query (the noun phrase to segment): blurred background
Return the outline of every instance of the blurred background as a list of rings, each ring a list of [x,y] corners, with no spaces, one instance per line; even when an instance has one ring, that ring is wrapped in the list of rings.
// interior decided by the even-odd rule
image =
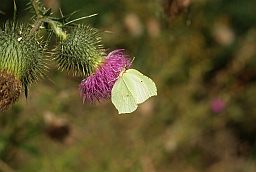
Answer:
[[[132,66],[152,78],[158,87],[158,96],[151,98],[142,104],[133,114],[119,115],[110,100],[96,104],[83,104],[79,95],[78,86],[82,78],[71,77],[66,73],[57,71],[56,64],[52,63],[46,78],[42,79],[31,87],[28,99],[21,97],[17,103],[7,111],[0,114],[0,171],[7,172],[17,171],[24,172],[82,172],[86,171],[91,172],[109,171],[114,172],[213,172],[256,172],[256,166],[256,52],[256,1],[252,0],[239,1],[235,0],[131,0],[44,0],[45,5],[55,10],[58,16],[60,7],[65,15],[77,11],[71,19],[96,13],[99,15],[79,22],[91,25],[99,29],[102,33],[104,44],[108,52],[118,48],[124,48],[129,55],[136,57]],[[9,0],[0,0],[0,20],[2,28],[5,21],[12,18],[13,12],[13,2]],[[26,9],[28,0],[17,0],[18,13],[18,22],[31,23],[32,13]]]

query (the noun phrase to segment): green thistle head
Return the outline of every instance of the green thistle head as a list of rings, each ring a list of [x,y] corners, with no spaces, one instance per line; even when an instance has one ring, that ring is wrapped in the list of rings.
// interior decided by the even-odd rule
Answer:
[[[54,59],[57,61],[58,65],[61,70],[66,70],[73,73],[73,75],[85,75],[87,76],[93,72],[94,72],[97,67],[102,61],[105,55],[103,47],[101,43],[101,38],[99,33],[96,29],[89,26],[79,25],[74,27],[71,27],[66,39],[60,41],[60,45],[55,50],[56,55]]]
[[[5,77],[5,82],[1,82],[0,88],[2,88],[8,84],[9,89],[13,87],[14,88],[19,88],[21,93],[21,86],[15,86],[15,84],[20,83],[25,91],[26,96],[27,94],[27,90],[28,86],[40,76],[42,76],[45,70],[44,55],[44,48],[42,47],[40,42],[38,42],[35,36],[29,34],[29,30],[22,27],[13,28],[6,26],[4,31],[0,31],[0,71],[1,77]],[[4,100],[3,94],[0,94],[0,103]],[[12,80],[16,79],[15,80],[14,85],[10,86]],[[12,95],[10,94],[4,94],[7,95]],[[7,79],[10,78],[10,80]]]

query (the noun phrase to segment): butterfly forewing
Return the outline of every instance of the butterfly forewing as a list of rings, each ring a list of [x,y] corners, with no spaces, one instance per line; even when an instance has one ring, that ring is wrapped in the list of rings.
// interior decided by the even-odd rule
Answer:
[[[137,104],[134,98],[128,88],[122,77],[122,75],[116,82],[113,87],[112,92],[111,98],[112,102],[117,109],[119,113],[119,114],[124,113],[130,113],[136,110],[137,108]]]
[[[138,71],[134,69],[129,69],[123,74],[122,78],[123,76],[124,81],[132,95],[135,99],[137,104],[144,103],[142,102],[146,101],[149,97],[157,95],[157,90],[154,82],[149,78]]]

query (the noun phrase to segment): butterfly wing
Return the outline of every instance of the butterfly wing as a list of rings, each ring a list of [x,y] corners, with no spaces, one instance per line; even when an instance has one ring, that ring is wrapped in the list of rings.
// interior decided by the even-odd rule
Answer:
[[[142,102],[146,101],[149,97],[157,95],[157,89],[155,83],[148,77],[144,75],[138,71],[134,69],[129,69],[124,72],[123,76],[122,76],[125,83],[131,93],[137,104],[144,103]]]
[[[112,102],[116,108],[118,110],[119,114],[126,113],[130,113],[136,110],[137,108],[137,104],[135,100],[135,99],[130,91],[127,86],[123,78],[123,76],[119,76],[121,77],[117,80],[112,89],[111,98]]]

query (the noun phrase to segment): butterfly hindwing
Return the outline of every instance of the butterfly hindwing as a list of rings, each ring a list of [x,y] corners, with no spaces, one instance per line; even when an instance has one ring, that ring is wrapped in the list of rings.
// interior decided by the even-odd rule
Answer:
[[[137,104],[134,98],[129,90],[122,77],[120,77],[116,82],[113,87],[112,89],[112,93],[111,98],[112,102],[117,109],[119,113],[119,114],[124,113],[130,113],[136,110],[137,108]]]

